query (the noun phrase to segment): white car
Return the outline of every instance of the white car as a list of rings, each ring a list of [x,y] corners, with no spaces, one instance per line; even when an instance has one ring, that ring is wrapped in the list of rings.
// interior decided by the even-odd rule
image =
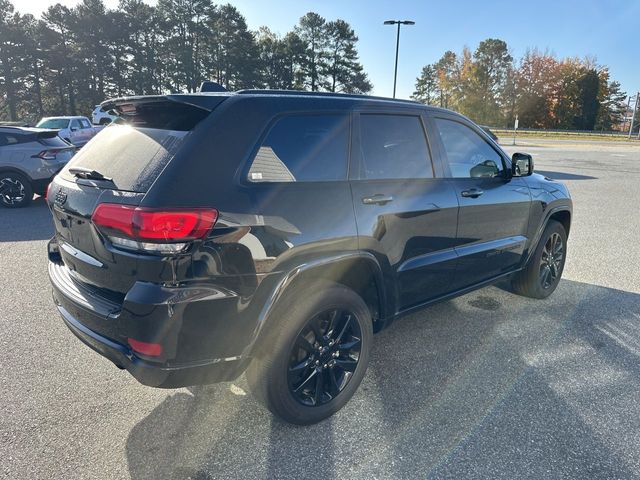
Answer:
[[[110,123],[117,118],[117,116],[108,111],[104,110],[100,105],[96,105],[94,110],[92,113],[92,123],[95,125],[106,125]]]
[[[93,127],[87,117],[79,116],[61,116],[59,117],[45,117],[39,121],[36,127],[41,128],[58,130],[58,135],[65,140],[75,146],[80,147],[84,145],[104,127]]]

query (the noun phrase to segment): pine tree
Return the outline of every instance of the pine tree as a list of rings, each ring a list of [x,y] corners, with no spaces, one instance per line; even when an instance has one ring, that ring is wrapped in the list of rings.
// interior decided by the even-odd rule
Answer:
[[[438,90],[438,73],[436,67],[430,64],[424,66],[419,77],[416,80],[416,85],[415,90],[411,98],[425,104],[431,105],[437,103],[439,99]]]
[[[358,38],[348,23],[342,20],[336,20],[326,24],[326,60],[324,66],[324,72],[326,79],[326,88],[332,92],[359,93],[366,93],[373,89],[359,61],[356,46]]]
[[[327,55],[327,47],[326,20],[315,12],[309,12],[301,18],[295,32],[305,44],[305,54],[302,66],[302,70],[304,78],[303,83],[305,87],[312,91],[318,91],[326,84],[323,75],[327,67],[326,59]]]

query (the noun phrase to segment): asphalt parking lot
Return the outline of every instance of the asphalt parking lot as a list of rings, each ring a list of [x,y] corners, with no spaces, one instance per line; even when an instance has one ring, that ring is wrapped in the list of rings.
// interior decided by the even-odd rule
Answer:
[[[569,184],[574,200],[574,217],[564,278],[554,295],[546,301],[527,300],[507,292],[505,284],[486,288],[402,319],[376,337],[370,368],[360,389],[347,407],[326,422],[305,429],[277,422],[248,394],[245,380],[199,388],[160,391],[143,386],[85,347],[64,327],[52,303],[46,271],[46,242],[53,232],[49,212],[40,198],[25,210],[0,210],[0,476],[13,479],[143,479],[408,478],[612,478],[640,478],[640,146],[605,142],[553,142],[530,139],[506,150],[533,153],[537,170]]]

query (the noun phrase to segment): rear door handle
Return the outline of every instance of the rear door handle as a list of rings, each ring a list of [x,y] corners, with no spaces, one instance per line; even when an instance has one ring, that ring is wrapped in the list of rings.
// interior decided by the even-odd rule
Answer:
[[[476,198],[480,196],[484,193],[484,191],[478,188],[470,188],[472,189],[465,190],[460,193],[464,197]]]
[[[366,205],[374,205],[372,204],[384,205],[388,203],[393,201],[393,197],[389,195],[379,194],[375,194],[375,195],[362,198],[362,203]]]

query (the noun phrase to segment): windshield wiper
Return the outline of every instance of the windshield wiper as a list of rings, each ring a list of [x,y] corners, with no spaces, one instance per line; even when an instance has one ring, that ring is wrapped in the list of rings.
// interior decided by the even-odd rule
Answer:
[[[78,178],[93,180],[105,181],[109,182],[114,183],[112,178],[106,177],[98,171],[91,169],[83,167],[73,167],[68,169],[69,173],[73,175]]]

